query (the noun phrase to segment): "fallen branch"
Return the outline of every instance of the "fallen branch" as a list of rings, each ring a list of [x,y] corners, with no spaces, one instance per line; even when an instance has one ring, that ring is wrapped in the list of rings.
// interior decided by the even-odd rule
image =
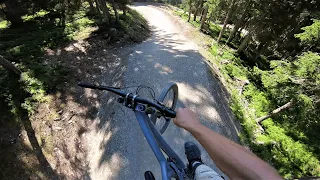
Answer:
[[[294,102],[292,98],[289,102],[278,108],[274,110],[270,113],[266,115],[256,119],[256,122],[260,123],[259,124],[263,121],[283,111],[293,106],[294,104]]]
[[[7,70],[14,73],[14,74],[19,75],[22,73],[16,66],[7,60],[2,56],[0,54],[0,65],[2,66]]]

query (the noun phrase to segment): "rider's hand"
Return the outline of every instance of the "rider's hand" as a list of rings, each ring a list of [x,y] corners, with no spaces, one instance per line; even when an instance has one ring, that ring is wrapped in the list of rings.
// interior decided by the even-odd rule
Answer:
[[[192,111],[186,108],[179,108],[176,112],[176,118],[173,119],[174,124],[189,131],[198,126],[201,125],[201,124],[198,119],[195,113]]]

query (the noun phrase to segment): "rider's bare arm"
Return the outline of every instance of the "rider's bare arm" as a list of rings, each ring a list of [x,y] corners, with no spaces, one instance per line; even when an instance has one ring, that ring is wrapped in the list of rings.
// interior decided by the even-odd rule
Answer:
[[[282,179],[279,175],[275,169],[259,158],[254,154],[248,150],[241,146],[224,137],[204,126],[200,123],[194,112],[188,109],[184,108],[179,108],[177,111],[177,116],[174,120],[174,123],[178,126],[187,130],[198,140],[208,153],[217,166],[231,179],[254,179],[252,180],[261,179]]]

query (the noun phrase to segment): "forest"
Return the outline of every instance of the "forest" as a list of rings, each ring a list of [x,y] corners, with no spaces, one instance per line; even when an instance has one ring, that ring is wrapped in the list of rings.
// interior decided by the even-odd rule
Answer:
[[[0,179],[53,179],[58,176],[52,169],[48,168],[50,162],[59,161],[57,157],[50,160],[54,155],[53,149],[61,144],[65,147],[64,138],[58,138],[61,133],[62,129],[46,131],[47,127],[51,128],[53,123],[59,123],[58,119],[65,113],[69,113],[65,102],[56,104],[67,96],[77,97],[71,87],[76,85],[78,80],[86,78],[85,74],[91,73],[96,77],[102,72],[94,66],[85,66],[86,62],[92,64],[103,64],[101,52],[104,52],[103,57],[110,57],[112,53],[105,54],[112,50],[114,45],[121,47],[127,43],[141,42],[148,34],[148,27],[145,19],[135,11],[127,7],[130,1],[124,0],[37,0],[0,0],[0,6],[0,118],[0,152],[1,170]],[[74,136],[73,141],[78,137],[77,132],[68,131],[68,135]],[[60,173],[59,177],[70,178],[70,173]],[[79,42],[86,44],[84,53]],[[45,110],[37,110],[41,104],[45,106]],[[34,117],[42,113],[46,115],[38,119]],[[82,58],[82,64],[76,62],[77,58]],[[85,170],[78,169],[79,173],[85,174]],[[78,126],[70,124],[76,131]],[[75,168],[80,168],[80,165],[74,165]],[[31,142],[28,146],[27,138]],[[41,121],[47,122],[41,125]],[[54,97],[58,93],[58,98]],[[69,143],[72,147],[74,143]]]
[[[313,0],[298,1],[294,0],[275,1],[269,0],[188,0],[184,1],[169,1],[167,2],[179,8],[175,13],[209,36],[213,39],[209,51],[216,56],[216,64],[222,72],[232,97],[231,107],[235,115],[241,122],[243,129],[242,139],[243,143],[249,145],[252,151],[271,164],[286,178],[290,179],[313,176],[320,176],[320,137],[318,133],[320,129],[319,117],[320,111],[320,16],[319,12],[320,2]]]

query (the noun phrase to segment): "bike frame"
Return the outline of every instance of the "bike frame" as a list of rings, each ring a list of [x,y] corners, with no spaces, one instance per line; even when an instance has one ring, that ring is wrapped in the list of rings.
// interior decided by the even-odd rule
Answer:
[[[146,139],[157,159],[160,165],[162,178],[164,180],[168,180],[172,178],[183,179],[187,176],[186,175],[185,171],[186,167],[182,160],[179,157],[170,147],[163,138],[158,131],[154,126],[149,117],[145,112],[145,105],[141,104],[137,104],[135,108],[133,109],[137,120],[143,133],[146,138]],[[167,160],[162,152],[162,151],[169,156]]]

